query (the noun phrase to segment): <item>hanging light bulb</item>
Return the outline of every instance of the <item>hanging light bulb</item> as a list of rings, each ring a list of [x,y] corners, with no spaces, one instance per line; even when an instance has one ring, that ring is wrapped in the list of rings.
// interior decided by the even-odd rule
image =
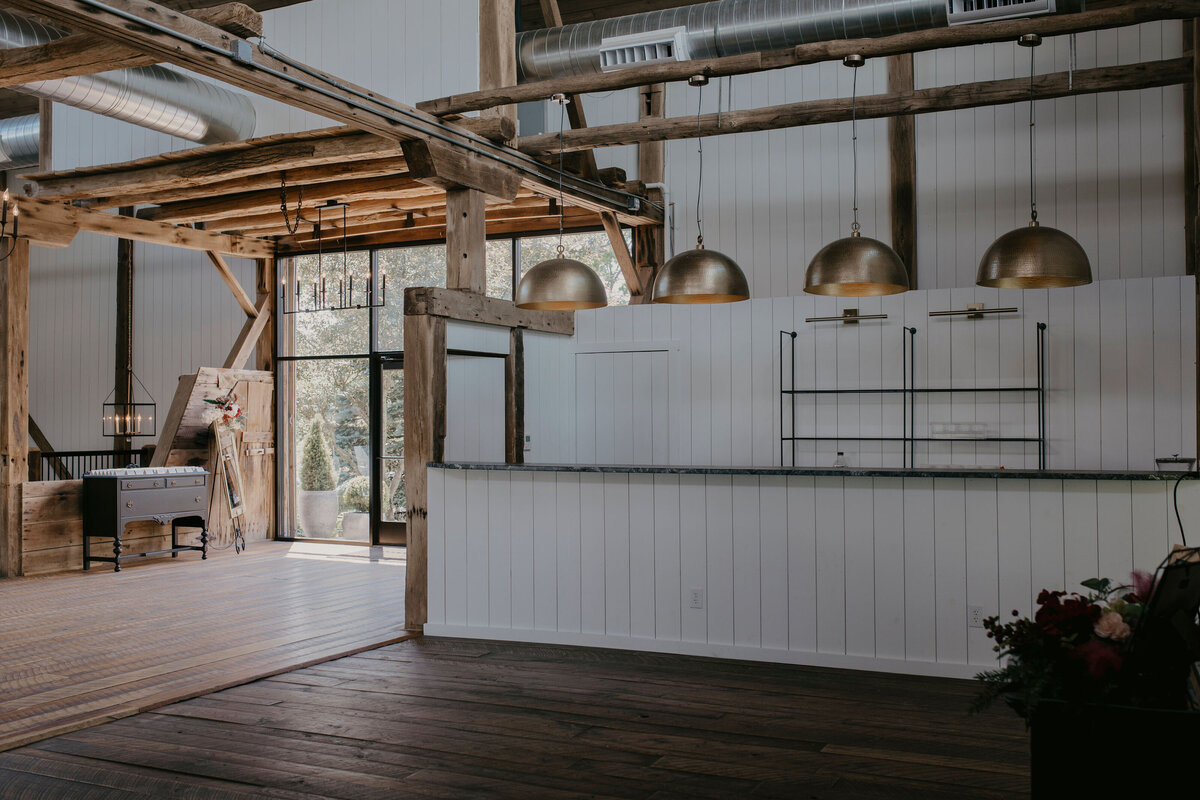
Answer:
[[[1086,285],[1092,282],[1090,263],[1086,253],[1077,241],[1062,231],[1040,225],[1037,218],[1034,143],[1035,120],[1034,111],[1034,48],[1042,43],[1041,35],[1027,33],[1018,40],[1019,45],[1030,48],[1030,91],[1029,110],[1031,219],[1029,225],[1002,235],[984,253],[978,269],[977,284],[984,287],[1025,289],[1070,287]]]
[[[700,213],[703,182],[703,140],[700,134],[702,87],[708,83],[707,76],[699,75],[689,79],[689,84],[699,89],[697,116],[697,135],[699,158],[696,220],[698,233],[696,248],[679,254],[667,261],[658,271],[650,289],[650,300],[655,303],[686,304],[711,304],[743,301],[749,299],[748,282],[742,270],[731,258],[717,251],[705,249],[703,242],[702,221]]]
[[[557,257],[541,262],[533,267],[521,277],[514,295],[514,303],[518,308],[540,310],[578,310],[605,307],[608,303],[605,287],[595,271],[582,262],[565,257],[563,241],[564,215],[565,211],[562,185],[563,169],[563,135],[566,104],[570,101],[565,94],[558,93],[550,99],[560,104],[559,197],[558,201],[559,225]]]
[[[818,251],[810,263],[806,272],[804,291],[811,294],[839,296],[880,296],[900,293],[909,290],[908,273],[902,261],[892,248],[881,241],[861,235],[858,217],[857,122],[856,116],[857,70],[866,63],[862,55],[850,55],[843,59],[844,65],[855,69],[852,96],[853,208],[853,219],[850,236],[835,241]]]

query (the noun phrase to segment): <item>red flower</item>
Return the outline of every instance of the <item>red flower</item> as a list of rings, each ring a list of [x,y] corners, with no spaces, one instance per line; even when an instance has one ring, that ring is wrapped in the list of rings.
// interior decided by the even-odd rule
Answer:
[[[1090,676],[1097,679],[1105,679],[1118,673],[1122,665],[1122,657],[1118,650],[1112,645],[1096,639],[1092,639],[1074,648],[1073,656],[1082,660],[1087,671]]]
[[[1148,602],[1152,594],[1155,587],[1155,580],[1153,574],[1140,570],[1136,570],[1131,575],[1132,587],[1133,591],[1130,593],[1136,598],[1134,602],[1144,603]]]
[[[1090,636],[1094,625],[1101,615],[1101,608],[1097,605],[1089,603],[1083,598],[1077,595],[1067,596],[1065,592],[1060,591],[1050,592],[1044,590],[1039,594],[1038,601],[1041,605],[1035,616],[1035,622],[1047,635],[1069,637],[1080,635],[1085,638]]]

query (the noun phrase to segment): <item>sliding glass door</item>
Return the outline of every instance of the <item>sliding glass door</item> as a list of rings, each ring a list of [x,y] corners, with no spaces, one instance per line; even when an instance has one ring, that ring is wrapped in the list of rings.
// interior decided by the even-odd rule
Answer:
[[[372,499],[373,517],[372,543],[386,545],[406,545],[406,500],[404,476],[404,378],[402,354],[381,354],[374,359],[373,394],[374,398],[373,439],[375,456],[374,491]]]

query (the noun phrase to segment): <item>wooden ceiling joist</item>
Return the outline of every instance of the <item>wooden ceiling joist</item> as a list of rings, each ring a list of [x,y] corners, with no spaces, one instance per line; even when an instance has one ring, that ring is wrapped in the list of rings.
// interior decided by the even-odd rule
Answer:
[[[58,202],[34,199],[21,201],[21,237],[41,246],[54,247],[67,247],[78,232],[87,232],[186,249],[206,251],[248,258],[271,258],[275,252],[273,243],[265,240],[210,232],[75,207]]]
[[[533,154],[557,152],[560,146],[567,151],[645,142],[722,135],[848,121],[852,118],[851,98],[837,98],[700,116],[652,119],[567,131],[560,136],[556,133],[527,137],[517,140],[520,150]],[[858,119],[875,119],[1023,102],[1030,98],[1030,80],[1026,77],[938,87],[907,92],[857,97],[856,110]],[[1035,77],[1033,95],[1038,99],[1045,99],[1166,86],[1191,82],[1193,61],[1190,57],[1110,67],[1046,74]]]
[[[136,48],[112,44],[110,40],[92,34],[74,34],[41,45],[0,50],[0,87],[18,86],[30,82],[93,74],[110,70],[148,66],[158,63],[159,59]],[[261,35],[263,30],[262,16],[244,3],[226,3],[216,6],[188,11],[188,15],[242,38]]]
[[[799,45],[791,49],[629,68],[605,73],[566,77],[449,96],[419,103],[417,109],[439,116],[481,110],[495,106],[547,99],[556,93],[574,94],[625,89],[661,82],[683,81],[698,73],[714,77],[744,74],[841,59],[848,54],[860,54],[868,58],[883,57],[938,49],[1015,40],[1025,33],[1035,33],[1050,36],[1121,27],[1159,20],[1200,17],[1200,0],[1153,0],[1070,14],[1052,15],[925,30],[877,38],[842,40]]]

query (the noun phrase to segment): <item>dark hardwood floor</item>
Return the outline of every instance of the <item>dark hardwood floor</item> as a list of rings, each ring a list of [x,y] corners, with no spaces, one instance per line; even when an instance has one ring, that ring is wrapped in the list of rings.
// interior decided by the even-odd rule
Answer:
[[[575,648],[418,638],[226,690],[0,754],[0,797],[7,798],[417,798],[845,798],[1011,798],[1028,794],[1028,745],[1023,723],[1004,708],[971,718],[964,711],[976,687],[960,681]]]

